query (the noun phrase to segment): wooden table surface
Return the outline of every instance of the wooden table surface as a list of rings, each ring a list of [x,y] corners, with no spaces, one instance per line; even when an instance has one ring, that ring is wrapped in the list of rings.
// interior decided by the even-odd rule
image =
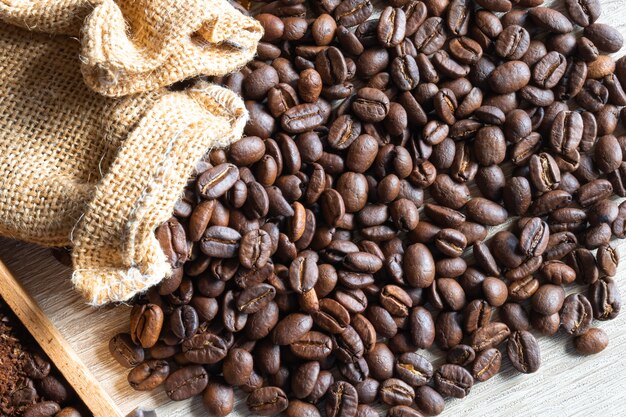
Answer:
[[[489,381],[476,384],[465,400],[448,400],[444,417],[461,415],[469,417],[498,416],[575,416],[598,417],[626,415],[626,313],[625,311],[614,321],[593,323],[608,332],[610,339],[609,347],[599,355],[582,357],[575,354],[570,337],[562,332],[551,338],[539,337],[543,364],[537,373],[530,375],[520,374],[512,368],[505,354],[501,372]],[[177,403],[168,400],[162,390],[151,393],[134,392],[126,382],[127,370],[118,365],[108,354],[108,340],[118,332],[128,331],[129,307],[123,305],[96,309],[91,308],[72,290],[70,281],[71,271],[56,262],[45,248],[0,238],[0,257],[36,300],[124,413],[130,412],[138,406],[157,409],[158,417],[191,416],[206,416],[199,398]],[[601,0],[603,12],[600,22],[613,24],[626,36],[626,0]],[[621,250],[622,260],[616,279],[622,293],[626,297],[626,240],[615,244]],[[240,394],[234,415],[245,416],[248,412]],[[437,365],[441,363],[441,354],[436,352],[429,356]],[[563,10],[560,0],[555,2],[555,8]]]

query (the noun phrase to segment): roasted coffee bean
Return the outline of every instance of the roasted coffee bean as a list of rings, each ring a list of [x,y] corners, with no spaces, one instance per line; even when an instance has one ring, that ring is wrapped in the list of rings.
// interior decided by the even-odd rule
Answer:
[[[109,343],[109,350],[114,358],[123,366],[127,368],[132,368],[140,364],[144,359],[144,351],[141,346],[136,345],[129,334],[125,333],[120,333],[112,338]],[[49,373],[50,364],[47,362],[42,362],[40,357],[36,356],[30,363],[32,363],[29,374],[37,376],[45,374],[38,370],[43,368],[36,364],[41,363],[44,367],[44,371],[47,367]]]
[[[255,389],[248,397],[246,401],[249,410],[255,414],[267,416],[279,413],[285,410],[288,406],[288,401],[287,396],[281,388],[274,386],[268,386]]]
[[[508,327],[504,323],[496,322],[491,322],[479,328],[471,334],[470,345],[477,352],[497,346],[509,337],[510,331]]]
[[[432,377],[434,372],[432,364],[425,358],[417,353],[408,352],[398,356],[394,366],[394,374],[406,383],[415,388],[421,386],[426,385]]]
[[[552,51],[545,55],[533,68],[533,80],[538,87],[551,89],[556,86],[565,72],[567,63],[566,62],[566,58],[561,54],[555,51]]]
[[[223,383],[212,378],[202,395],[202,401],[209,414],[218,417],[224,417],[231,413],[234,407],[234,393],[233,388]]]
[[[582,294],[570,294],[565,299],[561,313],[561,326],[570,334],[577,336],[586,333],[590,328],[593,317],[592,307],[588,299]]]
[[[356,98],[352,103],[352,109],[355,115],[365,122],[380,122],[386,117],[389,111],[389,99],[383,92],[377,89],[365,87],[358,90]]]
[[[493,348],[482,351],[478,354],[472,365],[472,375],[478,382],[483,382],[489,379],[499,372],[502,358],[500,350]]]
[[[373,7],[369,0],[343,0],[334,10],[334,16],[336,21],[341,25],[348,27],[352,27],[360,24],[369,18],[373,11]]]
[[[436,320],[435,327],[437,330],[435,334],[435,342],[442,350],[447,350],[461,343],[463,336],[463,330],[461,326],[461,315],[457,312],[444,311],[439,313]]]
[[[420,243],[416,243],[408,247],[403,258],[403,271],[408,284],[414,287],[422,288],[426,288],[432,284],[435,276],[435,267],[434,260],[430,251],[426,246]]]
[[[624,42],[622,34],[614,28],[606,24],[598,23],[593,23],[585,27],[584,32],[585,37],[589,39],[601,50],[610,53],[616,52],[620,50]]]
[[[617,317],[621,309],[621,297],[618,289],[613,279],[607,277],[603,277],[590,285],[589,288],[588,298],[593,309],[594,318],[601,320],[609,320]]]
[[[565,297],[565,292],[561,286],[550,284],[546,284],[539,287],[532,297],[531,304],[534,311],[544,315],[550,315],[559,311],[563,304]]]
[[[576,271],[564,263],[560,261],[549,261],[544,263],[541,267],[539,271],[540,275],[547,281],[553,284],[558,285],[569,284],[575,281],[576,277]]]
[[[404,38],[406,30],[406,16],[403,10],[389,6],[384,9],[379,18],[377,33],[380,44],[387,48],[388,48],[398,45]]]
[[[547,223],[536,217],[532,218],[525,224],[520,233],[520,249],[528,256],[541,256],[547,247],[549,236],[549,229]]]
[[[391,406],[402,405],[408,406],[413,402],[415,395],[413,388],[402,380],[394,378],[389,378],[382,383],[379,390],[379,394],[382,401],[384,403]]]
[[[489,303],[486,300],[476,299],[469,302],[464,311],[464,328],[468,333],[472,333],[480,327],[487,325],[490,321],[492,315],[493,309]]]
[[[607,348],[609,342],[607,334],[603,330],[596,328],[592,328],[585,334],[578,336],[574,339],[574,345],[578,353],[585,355],[596,354]]]
[[[36,403],[29,406],[25,409],[23,415],[26,417],[50,417],[58,415],[61,408],[58,403],[51,401],[41,401],[43,402]]]
[[[228,347],[225,341],[220,337],[214,334],[207,332],[197,334],[183,342],[182,350],[186,359],[193,363],[206,364],[210,364],[218,362],[224,358],[228,352]]]
[[[230,350],[223,363],[223,373],[224,379],[227,383],[235,386],[242,385],[249,379],[253,369],[253,359],[251,354],[246,350],[239,348],[234,348]]]
[[[355,417],[357,412],[358,400],[358,395],[354,386],[344,381],[337,381],[331,385],[326,395],[326,405],[325,409],[327,417]]]
[[[430,312],[423,307],[417,306],[412,309],[410,313],[409,328],[412,342],[419,348],[428,349],[432,344],[435,338],[435,324]]]
[[[605,173],[609,173],[618,169],[622,162],[622,153],[621,148],[615,136],[609,134],[598,138],[594,151],[594,162],[599,170]]]
[[[292,134],[303,133],[312,130],[323,123],[323,116],[318,104],[308,103],[304,103],[290,108],[283,113],[281,117],[281,126],[286,132]]]
[[[481,197],[476,197],[467,202],[465,206],[466,212],[469,219],[481,224],[493,226],[504,223],[508,218],[508,213],[503,207],[496,203]]]
[[[532,373],[537,371],[540,365],[540,349],[536,339],[530,332],[523,330],[513,332],[509,338],[507,345],[507,354],[513,366],[519,371],[525,373]]]
[[[458,365],[450,364],[444,364],[435,372],[434,379],[436,388],[442,395],[457,398],[464,398],[469,392],[473,384],[473,377],[466,369]]]
[[[152,390],[163,383],[171,372],[167,361],[152,359],[142,363],[130,371],[127,378],[130,386],[134,389],[140,391],[148,391]]]
[[[467,244],[466,237],[462,233],[455,229],[443,229],[436,234],[434,242],[436,247],[446,256],[455,257],[461,256]]]
[[[444,24],[443,20],[438,17],[428,17],[418,28],[414,37],[414,43],[417,51],[429,55],[437,51],[442,47],[446,40]]]
[[[225,163],[209,169],[199,176],[196,185],[197,193],[205,198],[210,199],[218,198],[223,195],[232,187],[239,177],[239,170],[235,165]]]
[[[531,8],[528,13],[532,20],[540,27],[554,33],[562,34],[571,32],[573,30],[573,26],[569,19],[557,10],[545,7],[538,7],[536,8]]]
[[[521,59],[528,50],[530,43],[530,37],[526,29],[516,25],[512,25],[503,30],[502,32],[497,35],[497,39],[495,45],[495,50],[498,55],[509,60],[514,60]]]
[[[132,342],[139,345],[144,348],[149,348],[155,345],[159,336],[163,325],[164,317],[162,309],[158,306],[154,304],[148,304],[144,305],[138,305],[134,306],[131,312],[130,331]]]
[[[577,25],[584,27],[594,23],[600,17],[601,9],[600,2],[597,0],[567,0],[565,2],[569,16]]]

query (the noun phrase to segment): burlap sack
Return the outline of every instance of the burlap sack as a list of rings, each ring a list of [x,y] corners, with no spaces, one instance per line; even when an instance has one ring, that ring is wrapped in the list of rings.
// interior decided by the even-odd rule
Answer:
[[[201,81],[184,92],[171,92],[163,86],[200,74],[217,75],[232,71],[251,60],[263,31],[258,23],[238,12],[224,0],[101,0],[0,0],[0,33],[0,234],[50,246],[73,245],[74,284],[93,305],[126,300],[164,278],[171,270],[152,232],[172,214],[173,207],[196,163],[210,148],[225,146],[240,137],[247,118],[242,100],[230,91]]]

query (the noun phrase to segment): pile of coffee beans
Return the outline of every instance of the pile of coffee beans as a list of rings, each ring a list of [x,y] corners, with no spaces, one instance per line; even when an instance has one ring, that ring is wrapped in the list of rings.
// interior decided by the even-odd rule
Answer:
[[[212,150],[199,165],[172,217],[155,232],[174,270],[172,276],[138,300],[132,310],[130,332],[112,338],[110,351],[121,364],[132,369],[127,378],[134,389],[147,391],[161,386],[173,401],[201,395],[210,415],[225,416],[233,410],[235,386],[245,392],[251,414],[299,416],[358,417],[376,416],[373,403],[385,403],[390,417],[436,415],[443,411],[445,397],[465,398],[476,381],[486,381],[499,371],[504,353],[519,372],[534,373],[542,363],[536,336],[567,332],[581,354],[600,353],[608,344],[607,336],[593,321],[613,319],[621,309],[620,295],[613,279],[620,258],[610,240],[626,237],[626,204],[617,205],[615,195],[626,197],[626,136],[615,137],[619,122],[626,123],[626,58],[616,62],[608,55],[621,49],[624,40],[617,30],[599,22],[600,0],[565,0],[566,13],[542,6],[543,0],[389,0],[375,19],[371,0],[278,0],[257,6],[265,32],[256,59],[239,72],[214,80],[242,95],[250,115],[244,138],[226,150]],[[436,346],[446,352],[446,363],[437,368],[418,351]],[[513,227],[487,238],[490,228],[510,221]]]
[[[91,416],[64,378],[60,375],[43,352],[39,348],[36,343],[6,305],[0,298],[0,416],[47,417],[72,417]]]

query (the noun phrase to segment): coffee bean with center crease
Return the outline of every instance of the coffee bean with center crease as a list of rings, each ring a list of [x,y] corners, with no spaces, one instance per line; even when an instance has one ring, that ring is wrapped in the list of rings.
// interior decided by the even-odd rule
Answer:
[[[239,169],[233,164],[224,163],[203,172],[197,179],[196,184],[197,193],[205,198],[210,199],[218,198],[226,193],[234,184],[239,178]]]
[[[407,352],[397,357],[394,367],[394,372],[396,376],[414,388],[425,385],[429,382],[432,377],[434,372],[432,364],[425,357],[413,352]]]
[[[478,328],[475,332],[473,332],[470,338],[470,344],[475,351],[480,351],[494,347],[496,347],[510,336],[510,329],[504,323],[496,322],[492,322]]]
[[[265,308],[274,298],[277,290],[272,285],[265,283],[259,283],[243,290],[237,298],[236,303],[237,309],[243,313],[250,314],[255,313]]]
[[[404,405],[406,406],[411,405],[414,399],[415,395],[414,389],[407,383],[400,379],[395,378],[391,378],[386,380],[381,384],[379,392],[380,397],[383,403],[391,406],[398,405]]]
[[[478,354],[472,366],[472,374],[475,379],[480,382],[483,382],[489,379],[499,372],[501,364],[502,356],[499,350],[495,348],[491,348],[483,351]]]
[[[621,297],[617,286],[612,278],[604,277],[593,283],[589,286],[588,298],[593,309],[594,318],[601,320],[607,320],[614,319],[619,313],[621,309]]]
[[[127,378],[130,385],[133,389],[140,391],[148,391],[152,390],[163,383],[170,373],[170,368],[167,361],[161,360],[151,359],[140,364],[130,371]]]
[[[592,307],[588,299],[582,294],[570,294],[565,299],[561,313],[561,326],[570,334],[577,336],[586,333],[592,325],[593,315]]]
[[[389,111],[389,99],[381,90],[365,87],[358,90],[355,100],[352,103],[352,109],[355,115],[365,122],[380,122],[386,117]]]
[[[585,27],[595,22],[599,17],[601,13],[601,6],[599,0],[566,0],[565,2],[568,13],[572,21],[580,26]]]
[[[144,351],[141,346],[136,345],[129,334],[125,333],[120,333],[112,338],[109,343],[109,349],[113,357],[123,366],[127,368],[132,368],[140,364],[144,359]],[[31,369],[37,369],[34,365]],[[34,364],[35,360],[31,361]],[[48,364],[48,370],[50,365]],[[32,375],[35,372],[31,372]]]
[[[140,345],[144,348],[149,348],[155,345],[159,336],[163,325],[164,317],[163,311],[158,305],[152,304],[138,305],[134,306],[131,312],[130,327],[130,332],[133,342]]]
[[[258,230],[252,230],[245,234],[243,236],[240,243],[239,254],[239,260],[242,266],[246,268],[261,268],[265,266],[269,260],[271,248],[271,240],[269,234],[263,230],[256,229]]]
[[[201,332],[203,333],[198,333],[183,342],[182,349],[185,359],[193,363],[206,364],[211,364],[216,363],[223,359],[228,354],[228,346],[224,340],[218,335],[208,332]]]
[[[347,27],[353,27],[363,22],[369,18],[373,11],[373,6],[369,0],[343,0],[334,10],[334,16],[338,23]]]
[[[327,417],[356,417],[358,402],[358,395],[354,386],[344,381],[337,381],[330,387],[326,395],[326,405],[325,409]]]
[[[463,398],[468,395],[473,383],[473,377],[466,369],[458,365],[448,364],[444,364],[435,372],[434,379],[436,388],[443,396],[458,398]]]
[[[379,42],[385,47],[388,48],[398,45],[404,38],[406,30],[406,16],[403,10],[389,6],[384,9],[379,18],[377,33]]]
[[[246,403],[250,411],[258,415],[268,416],[283,412],[288,406],[289,402],[286,395],[283,390],[278,387],[272,386],[268,386],[256,389],[247,398]]]
[[[540,365],[540,349],[537,340],[529,331],[514,331],[509,338],[507,345],[507,354],[514,367],[519,371],[525,373],[532,373],[537,371]]]
[[[282,114],[280,122],[283,129],[290,134],[294,134],[306,132],[312,130],[323,123],[323,116],[318,104],[310,103],[304,103],[290,108]]]
[[[414,41],[417,51],[428,55],[432,54],[441,48],[445,42],[446,38],[444,24],[443,20],[439,17],[429,17],[418,28],[414,36]]]

